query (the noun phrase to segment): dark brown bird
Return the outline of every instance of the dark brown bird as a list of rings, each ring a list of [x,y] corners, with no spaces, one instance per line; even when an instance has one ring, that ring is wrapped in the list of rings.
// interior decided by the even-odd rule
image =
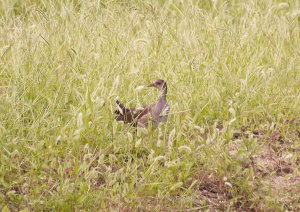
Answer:
[[[114,112],[119,115],[114,118],[118,121],[122,121],[125,123],[129,123],[134,127],[138,126],[139,127],[148,128],[148,121],[149,119],[152,123],[155,130],[159,124],[159,123],[163,123],[167,122],[170,111],[170,106],[169,106],[166,98],[167,92],[167,86],[165,81],[161,79],[157,80],[153,83],[147,86],[148,87],[155,87],[159,89],[160,91],[160,95],[157,103],[155,104],[144,105],[140,108],[136,108],[128,109],[122,104],[121,104],[119,100],[116,100],[116,102],[118,109]]]

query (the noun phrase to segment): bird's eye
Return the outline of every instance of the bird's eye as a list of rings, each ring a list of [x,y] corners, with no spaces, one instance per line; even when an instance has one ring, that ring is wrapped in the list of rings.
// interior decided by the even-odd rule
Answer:
[[[156,83],[160,85],[162,83],[158,82]]]

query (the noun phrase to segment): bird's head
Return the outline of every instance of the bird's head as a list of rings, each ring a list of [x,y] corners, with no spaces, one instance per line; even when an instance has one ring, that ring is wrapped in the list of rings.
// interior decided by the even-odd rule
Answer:
[[[151,84],[150,84],[146,87],[155,87],[161,91],[163,91],[165,94],[167,91],[167,86],[165,81],[161,79],[159,79],[157,80]]]

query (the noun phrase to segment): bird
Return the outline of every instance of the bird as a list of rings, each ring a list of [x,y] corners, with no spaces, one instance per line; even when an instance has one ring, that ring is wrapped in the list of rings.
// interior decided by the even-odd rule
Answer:
[[[159,79],[154,82],[148,85],[147,87],[153,87],[157,88],[160,92],[159,97],[157,103],[153,104],[144,105],[138,108],[133,108],[129,109],[124,106],[119,100],[116,100],[117,108],[118,109],[114,112],[119,115],[114,118],[118,121],[123,121],[124,123],[128,123],[134,127],[138,127],[148,129],[149,127],[149,123],[148,121],[152,122],[153,129],[156,129],[160,123],[166,123],[168,119],[170,112],[170,107],[167,101],[166,94],[167,96],[167,85],[165,81],[161,79]]]

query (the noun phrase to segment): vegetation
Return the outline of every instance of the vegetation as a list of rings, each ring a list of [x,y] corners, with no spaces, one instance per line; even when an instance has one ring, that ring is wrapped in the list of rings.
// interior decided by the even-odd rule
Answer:
[[[300,169],[300,53],[300,1],[257,0],[149,1],[102,1],[2,0],[0,4],[0,197],[0,210],[5,211],[158,211],[278,211],[299,210]],[[171,115],[167,124],[145,136],[138,136],[133,129],[114,120],[115,100],[117,96],[128,107],[155,102],[158,97],[157,90],[145,86],[160,78],[168,82],[168,101],[171,106]]]

